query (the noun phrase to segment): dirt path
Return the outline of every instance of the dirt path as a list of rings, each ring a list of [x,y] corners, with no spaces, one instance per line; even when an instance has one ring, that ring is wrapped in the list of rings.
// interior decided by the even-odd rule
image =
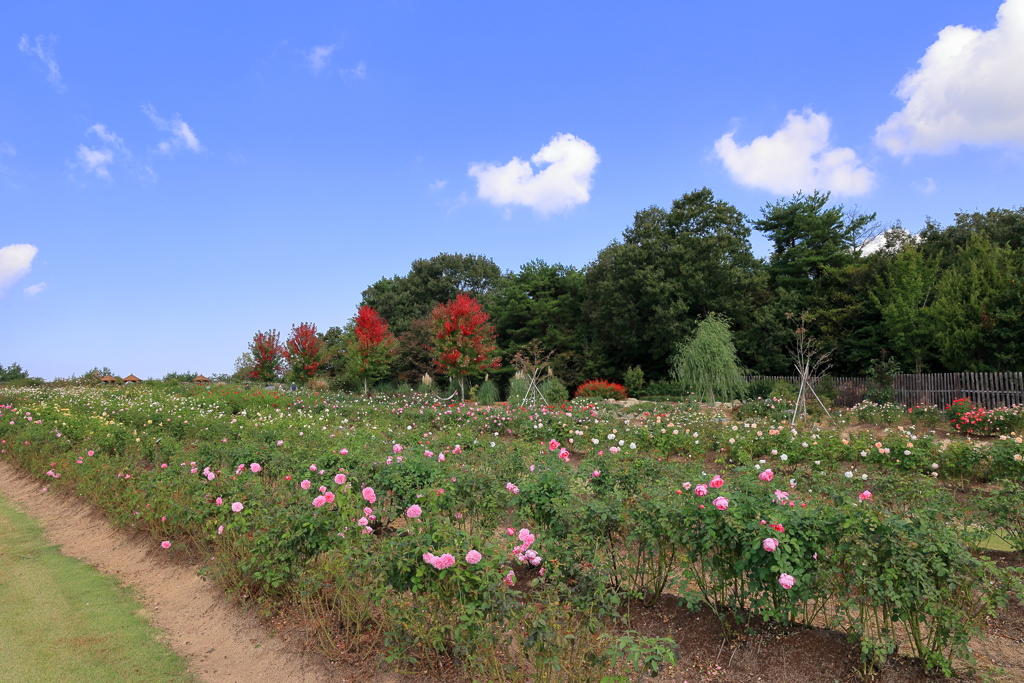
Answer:
[[[189,660],[191,670],[207,683],[331,683],[355,680],[372,681],[376,683],[398,683],[403,677],[379,675],[371,679],[351,677],[350,673],[330,666],[318,656],[300,653],[297,638],[275,637],[251,614],[230,603],[217,587],[200,579],[196,567],[170,561],[154,543],[112,528],[101,515],[70,495],[41,492],[41,486],[0,460],[0,495],[39,521],[50,541],[60,546],[63,553],[92,565],[104,573],[116,575],[126,584],[135,588],[144,607],[143,616],[163,632],[170,647]]]

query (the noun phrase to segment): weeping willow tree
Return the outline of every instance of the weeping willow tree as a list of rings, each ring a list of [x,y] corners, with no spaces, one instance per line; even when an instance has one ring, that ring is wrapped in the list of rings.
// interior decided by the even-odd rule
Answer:
[[[677,352],[671,359],[673,377],[679,382],[693,389],[699,401],[708,398],[708,403],[714,405],[717,396],[719,400],[727,400],[739,395],[744,387],[742,371],[738,361],[728,318],[718,313],[711,313],[699,322],[696,330],[689,340],[678,345]]]

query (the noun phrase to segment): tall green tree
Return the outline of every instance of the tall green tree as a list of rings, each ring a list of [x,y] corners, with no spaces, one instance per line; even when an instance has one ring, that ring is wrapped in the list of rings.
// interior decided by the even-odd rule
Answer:
[[[930,308],[937,350],[944,367],[950,371],[987,371],[1008,369],[999,352],[1003,335],[998,328],[1000,304],[1005,300],[1006,292],[1014,288],[1013,250],[996,244],[984,234],[973,234],[958,252],[952,266],[944,271],[937,285],[934,303]]]
[[[915,373],[922,372],[931,349],[934,332],[931,325],[932,317],[929,308],[934,295],[937,278],[937,263],[927,261],[919,247],[909,245],[888,260],[882,273],[877,279],[871,295],[873,301],[881,313],[882,325],[891,351],[904,367],[912,367]]]
[[[370,306],[389,322],[391,331],[398,335],[408,330],[413,320],[428,317],[437,304],[452,300],[460,293],[466,293],[483,302],[493,286],[502,276],[500,268],[489,258],[485,256],[442,253],[429,259],[419,259],[413,262],[407,275],[381,279],[363,291],[361,306]]]
[[[585,282],[583,274],[577,269],[559,264],[550,265],[539,259],[523,265],[518,273],[510,273],[497,282],[490,294],[488,308],[497,332],[497,339],[502,356],[509,358],[534,340],[539,341],[544,348],[554,352],[551,362],[552,371],[565,382],[576,384],[586,380],[584,364],[581,327],[581,302]]]
[[[584,307],[588,351],[595,372],[620,379],[629,367],[640,366],[648,378],[666,377],[676,340],[687,337],[695,328],[697,319],[718,311],[745,326],[753,311],[751,291],[763,289],[763,266],[751,253],[746,217],[731,204],[717,199],[706,186],[674,201],[670,210],[652,207],[636,213],[632,226],[624,231],[622,240],[606,247],[587,268]]]
[[[798,193],[791,198],[767,204],[762,210],[762,218],[754,223],[755,228],[765,234],[771,242],[773,249],[768,265],[773,287],[783,287],[801,292],[809,290],[813,282],[821,278],[827,268],[840,268],[855,262],[857,255],[857,238],[875,219],[875,214],[857,215],[846,213],[842,204],[826,208],[831,194],[816,191],[809,195]]]

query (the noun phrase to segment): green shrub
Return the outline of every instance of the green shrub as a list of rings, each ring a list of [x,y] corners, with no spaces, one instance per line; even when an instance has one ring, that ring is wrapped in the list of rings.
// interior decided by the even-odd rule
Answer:
[[[569,393],[567,387],[557,377],[551,376],[542,381],[538,387],[541,392],[549,404],[559,404],[569,400]]]
[[[631,366],[626,372],[624,378],[624,384],[630,394],[636,397],[640,393],[644,385],[644,371],[638,366]]]
[[[494,381],[487,379],[477,388],[476,395],[476,400],[483,405],[491,405],[500,401],[500,392],[498,386]]]

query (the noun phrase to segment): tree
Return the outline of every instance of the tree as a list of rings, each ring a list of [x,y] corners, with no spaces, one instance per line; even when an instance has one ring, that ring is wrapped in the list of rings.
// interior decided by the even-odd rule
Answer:
[[[930,323],[929,307],[934,293],[937,272],[935,267],[936,263],[926,261],[920,249],[912,245],[908,245],[889,260],[883,273],[877,280],[871,296],[881,313],[883,326],[893,351],[902,358],[912,360],[915,373],[921,373],[934,336]]]
[[[830,194],[816,191],[809,196],[799,192],[791,198],[767,204],[762,210],[762,218],[754,223],[756,229],[766,234],[774,245],[769,264],[772,286],[805,291],[824,274],[826,268],[840,268],[852,263],[857,257],[858,238],[875,219],[875,214],[862,215],[845,212],[842,204],[826,209]]]
[[[5,368],[1,363],[0,366],[0,382],[12,381],[20,379],[27,379],[29,376],[28,372],[22,369],[18,363],[12,363]]]
[[[695,333],[686,343],[679,344],[677,354],[672,358],[673,374],[676,380],[693,389],[699,401],[706,395],[710,404],[714,405],[716,392],[721,399],[729,399],[739,394],[744,386],[742,371],[739,365],[728,319],[720,314],[711,313],[698,323]]]
[[[240,356],[235,359],[233,367],[234,373],[230,376],[233,381],[242,381],[250,377],[255,365],[251,351],[245,351]]]
[[[280,374],[284,350],[280,343],[279,333],[275,328],[266,332],[258,331],[254,336],[249,346],[249,352],[252,357],[253,366],[248,375],[253,379],[264,382],[271,382],[278,378]]]
[[[753,314],[758,293],[765,290],[764,265],[753,256],[748,239],[750,232],[745,216],[731,204],[716,199],[709,188],[701,188],[674,201],[670,211],[655,206],[636,213],[632,226],[623,233],[623,240],[607,246],[587,268],[584,301],[585,327],[584,351],[593,359],[592,373],[621,378],[629,367],[640,366],[648,378],[660,378],[667,374],[677,341],[693,333],[698,319],[716,310],[745,327]]]
[[[303,322],[297,327],[293,325],[291,334],[286,342],[283,355],[290,367],[293,380],[304,381],[315,375],[316,371],[319,366],[319,356],[324,346],[323,340],[318,336],[315,324]]]
[[[532,341],[537,339],[545,348],[554,352],[550,365],[556,375],[570,384],[578,384],[586,379],[581,353],[583,349],[582,340],[581,300],[585,283],[583,274],[574,268],[558,264],[550,265],[539,259],[523,265],[518,273],[509,273],[496,283],[490,294],[488,308],[497,333],[497,340],[503,357],[510,358]]]
[[[361,305],[370,306],[387,320],[393,333],[399,335],[409,329],[413,320],[428,317],[436,304],[452,300],[460,293],[468,293],[479,299],[484,298],[501,276],[501,270],[492,260],[485,256],[442,253],[429,259],[419,259],[413,262],[407,275],[380,280],[363,291]]]
[[[458,379],[461,397],[465,400],[465,379],[482,373],[500,365],[493,325],[488,323],[489,317],[475,297],[459,293],[453,301],[437,305],[432,312],[434,338],[432,350],[437,369],[447,376]]]
[[[1006,297],[1006,293],[1019,288],[1013,273],[1012,258],[1013,250],[995,245],[986,235],[974,234],[958,252],[952,266],[943,273],[937,285],[934,302],[930,309],[933,330],[939,356],[947,370],[973,372],[1005,369],[999,355],[1002,340],[998,330],[1000,302]]]
[[[361,306],[352,320],[354,327],[349,343],[347,357],[349,370],[354,377],[363,379],[363,392],[369,395],[369,382],[382,379],[388,372],[393,358],[397,350],[397,338],[389,331],[387,322],[370,306]]]

